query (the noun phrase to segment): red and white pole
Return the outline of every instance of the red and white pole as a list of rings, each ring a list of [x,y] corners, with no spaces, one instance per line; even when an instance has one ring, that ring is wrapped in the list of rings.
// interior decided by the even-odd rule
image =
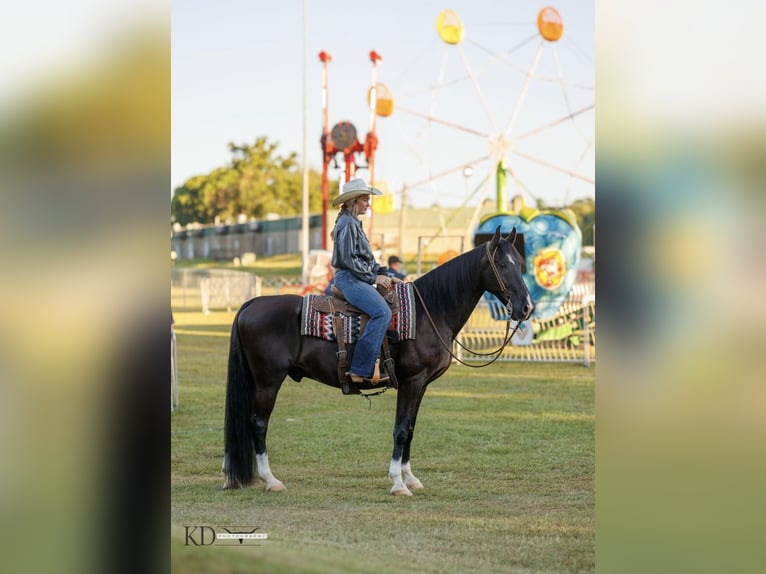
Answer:
[[[369,99],[370,113],[369,129],[364,147],[368,165],[369,181],[370,185],[374,185],[375,152],[377,147],[376,122],[377,84],[377,76],[378,62],[383,59],[376,51],[372,50],[369,55],[371,61],[373,66]],[[369,208],[369,221],[368,232],[372,240],[373,222],[373,202],[371,202]]]

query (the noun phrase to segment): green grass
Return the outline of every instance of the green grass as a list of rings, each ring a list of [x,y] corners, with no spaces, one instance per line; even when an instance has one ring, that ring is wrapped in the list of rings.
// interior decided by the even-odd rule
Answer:
[[[260,486],[234,491],[221,491],[222,430],[228,338],[233,313],[178,313],[176,319],[181,407],[172,415],[172,567],[177,572],[347,572],[351,573],[420,572],[483,572],[554,573],[594,571],[594,371],[578,365],[509,363],[478,369],[454,366],[428,389],[421,408],[413,444],[412,469],[426,487],[411,497],[391,497],[387,471],[391,452],[396,390],[367,401],[306,379],[297,384],[289,378],[282,387],[269,430],[269,455],[273,472],[289,489],[283,493],[265,493]],[[184,525],[252,526],[270,537],[258,547],[184,546]]]

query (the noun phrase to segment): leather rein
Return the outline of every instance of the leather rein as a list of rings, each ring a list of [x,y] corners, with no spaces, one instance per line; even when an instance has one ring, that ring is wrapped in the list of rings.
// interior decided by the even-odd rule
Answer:
[[[464,350],[471,354],[484,357],[493,356],[488,362],[478,365],[466,363],[453,353],[450,346],[445,342],[438,329],[430,313],[427,308],[422,296],[414,282],[413,281],[412,286],[421,304],[428,319],[444,349],[449,353],[451,357],[461,364],[473,368],[479,368],[488,366],[496,361],[517,331],[522,321],[518,321],[513,331],[509,334],[511,321],[510,314],[506,324],[506,329],[503,343],[499,349],[486,353],[474,351],[468,348],[455,338],[454,341]],[[502,292],[506,297],[510,306],[510,292],[502,278],[495,263],[494,258],[497,248],[490,254],[489,241],[486,244],[486,251],[491,268]]]

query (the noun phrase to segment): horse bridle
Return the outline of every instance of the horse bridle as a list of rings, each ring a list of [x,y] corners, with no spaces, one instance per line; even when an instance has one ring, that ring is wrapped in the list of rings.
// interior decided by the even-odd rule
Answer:
[[[492,269],[501,291],[508,301],[507,307],[510,306],[511,302],[510,292],[502,278],[496,265],[494,259],[495,254],[497,251],[497,246],[490,254],[490,241],[485,243],[486,248],[485,248],[491,269]]]
[[[469,364],[462,360],[453,353],[450,346],[445,342],[424,302],[423,298],[414,282],[412,284],[414,290],[419,299],[424,311],[440,342],[444,348],[450,355],[454,359],[461,364],[473,368],[479,368],[488,366],[496,361],[517,331],[522,321],[518,321],[512,332],[509,334],[511,321],[512,321],[510,314],[511,304],[510,292],[502,278],[494,261],[494,256],[497,250],[497,247],[490,253],[489,241],[486,244],[486,251],[491,268],[502,292],[508,300],[507,307],[509,311],[504,339],[502,345],[496,350],[486,353],[471,350],[464,345],[457,339],[453,339],[462,349],[471,354],[484,357],[493,356],[493,358],[487,362],[479,365]]]

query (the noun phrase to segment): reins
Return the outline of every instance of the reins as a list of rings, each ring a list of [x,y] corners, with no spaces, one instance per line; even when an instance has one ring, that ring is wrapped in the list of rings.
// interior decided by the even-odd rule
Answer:
[[[505,296],[510,302],[510,291],[506,286],[500,275],[499,271],[494,261],[494,256],[497,250],[497,246],[491,254],[489,249],[490,241],[485,244],[485,250],[492,270],[498,283],[498,285]]]
[[[454,359],[461,364],[473,368],[480,368],[488,366],[496,361],[517,331],[522,321],[518,321],[512,332],[509,335],[511,319],[510,314],[506,324],[506,330],[503,342],[499,349],[486,353],[471,350],[464,345],[457,339],[454,340],[461,348],[471,354],[486,357],[495,355],[492,359],[485,363],[477,365],[467,363],[458,357],[452,352],[451,347],[444,340],[435,324],[433,319],[418,288],[413,281],[412,285],[415,292],[434,331],[443,347],[450,355]],[[496,251],[490,254],[489,245],[489,241],[486,245],[486,250],[491,267],[500,288],[503,293],[510,302],[510,292],[501,277],[494,261],[494,255]]]

